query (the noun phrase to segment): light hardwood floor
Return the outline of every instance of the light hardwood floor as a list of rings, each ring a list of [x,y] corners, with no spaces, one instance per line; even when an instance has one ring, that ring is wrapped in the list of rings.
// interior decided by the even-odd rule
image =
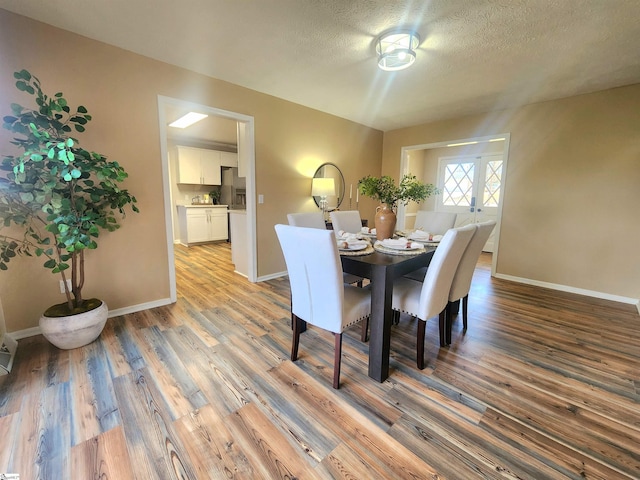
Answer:
[[[535,479],[617,479],[640,478],[640,320],[635,307],[491,279],[488,254],[480,259],[470,297],[469,330],[463,335],[459,318],[454,325],[452,346],[438,347],[437,321],[428,321],[426,346],[427,368],[421,372],[415,368],[415,323],[405,316],[392,331],[391,377],[381,385],[366,377],[368,346],[360,342],[358,325],[345,334],[340,391],[331,389],[333,342],[330,334],[312,327],[302,336],[299,361],[290,362],[289,286],[286,278],[253,285],[232,272],[228,244],[176,249],[179,300],[177,304],[110,319],[100,339],[87,347],[65,352],[52,347],[40,336],[21,340],[12,373],[0,379],[0,473],[20,473],[20,479],[213,479],[224,478],[467,479],[482,478]]]

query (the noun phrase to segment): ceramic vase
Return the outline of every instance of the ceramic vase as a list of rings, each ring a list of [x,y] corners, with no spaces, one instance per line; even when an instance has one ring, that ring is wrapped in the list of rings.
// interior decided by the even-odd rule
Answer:
[[[97,339],[105,326],[108,314],[108,308],[104,300],[100,306],[92,310],[86,312],[64,317],[48,317],[44,315],[40,318],[39,324],[43,335],[47,340],[58,348],[66,350],[81,347],[87,345]]]
[[[388,205],[384,204],[377,207],[374,221],[376,230],[376,239],[381,240],[387,239],[393,237],[395,230],[397,218],[393,210]]]

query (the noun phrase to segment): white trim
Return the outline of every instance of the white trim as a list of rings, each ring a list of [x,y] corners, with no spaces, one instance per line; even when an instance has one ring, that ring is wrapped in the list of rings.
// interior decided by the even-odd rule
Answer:
[[[108,318],[112,318],[123,315],[158,307],[176,303],[169,298],[162,299],[135,305],[112,310],[109,310],[108,314]],[[38,335],[42,333],[39,326],[16,331],[10,333],[13,338],[17,340]]]
[[[170,298],[165,298],[163,299],[155,300],[153,301],[121,308],[112,310],[109,309],[108,318],[112,318],[114,317],[132,313],[162,306],[168,305],[176,302]]]
[[[495,274],[496,278],[524,284],[546,288],[559,291],[597,298],[627,304],[636,305],[640,314],[640,300],[635,298],[620,296],[568,286],[519,277],[503,274]]]
[[[257,281],[261,282],[264,281],[270,280],[282,277],[287,275],[289,273],[286,271],[281,271],[283,272],[279,272],[259,277]]]
[[[407,146],[401,147],[400,171],[400,178],[408,172],[408,155],[410,150],[420,150],[446,147],[450,144],[460,143],[472,141],[483,142],[493,139],[504,138],[503,155],[502,187],[501,192],[501,198],[498,206],[497,221],[494,238],[494,251],[492,257],[492,262],[491,275],[496,277],[496,267],[498,258],[502,213],[504,201],[504,192],[506,191],[507,177],[507,166],[509,154],[510,137],[510,133],[501,133],[492,135],[451,140],[432,143]],[[400,221],[397,228],[404,231],[405,206],[399,205],[397,211],[397,215]]]

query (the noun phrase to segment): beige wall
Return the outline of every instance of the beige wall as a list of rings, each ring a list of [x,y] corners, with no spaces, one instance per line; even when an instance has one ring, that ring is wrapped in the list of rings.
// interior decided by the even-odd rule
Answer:
[[[637,249],[640,238],[640,225],[637,208],[640,203],[640,84],[600,92],[526,106],[521,108],[432,123],[384,133],[382,172],[398,178],[401,147],[505,133],[511,134],[497,268],[497,273],[584,290],[635,299],[640,298],[640,256]]]
[[[138,198],[141,214],[129,214],[118,232],[101,234],[98,250],[88,255],[85,296],[97,296],[105,300],[111,309],[124,308],[168,298],[169,292],[161,159],[157,104],[157,95],[182,99],[255,117],[257,192],[264,195],[266,203],[257,206],[258,276],[264,276],[285,270],[273,228],[274,223],[286,222],[286,212],[316,209],[310,196],[311,176],[320,163],[331,161],[341,166],[348,186],[367,174],[380,174],[382,132],[231,84],[206,77],[100,43],[0,10],[0,110],[8,115],[10,102],[26,104],[29,98],[15,90],[12,72],[25,68],[39,77],[48,92],[62,91],[73,105],[80,103],[87,107],[94,119],[80,138],[83,147],[102,153],[122,164],[130,175],[125,186]],[[58,289],[58,279],[40,266],[40,259],[21,258],[11,262],[8,272],[0,272],[0,291],[8,332],[36,327],[40,313],[50,305],[64,300]],[[10,154],[9,133],[2,129],[0,133],[0,153]]]

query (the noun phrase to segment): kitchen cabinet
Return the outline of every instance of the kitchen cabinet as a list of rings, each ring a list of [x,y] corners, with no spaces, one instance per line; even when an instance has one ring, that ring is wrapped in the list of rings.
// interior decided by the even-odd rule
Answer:
[[[221,163],[219,151],[203,149],[191,147],[177,146],[177,164],[178,176],[177,183],[188,184],[217,185],[221,185]]]
[[[180,243],[187,246],[196,243],[228,239],[228,214],[226,205],[210,206],[182,206],[178,206],[180,233]]]
[[[220,151],[220,165],[223,167],[238,167],[238,153]]]

